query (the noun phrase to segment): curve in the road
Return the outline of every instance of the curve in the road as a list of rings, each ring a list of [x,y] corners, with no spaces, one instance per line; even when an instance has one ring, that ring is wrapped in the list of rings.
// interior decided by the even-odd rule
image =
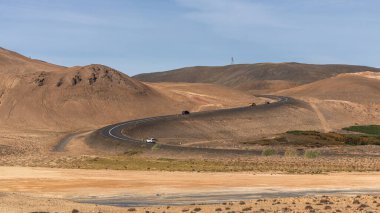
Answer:
[[[152,117],[119,123],[104,127],[101,130],[102,135],[105,137],[111,138],[115,140],[125,141],[133,143],[141,143],[143,140],[130,137],[122,133],[124,129],[131,125],[135,125],[147,122],[162,120],[175,119],[182,115],[175,114],[177,115],[160,116],[156,117]],[[254,107],[248,106],[233,108],[224,109],[208,111],[196,112],[192,113],[187,117],[209,115],[225,112],[240,112],[246,110],[255,110],[266,109],[275,107],[279,107],[285,104],[296,101],[295,99],[288,97],[283,96],[261,95],[260,97],[269,98],[277,101],[272,103],[259,105]]]

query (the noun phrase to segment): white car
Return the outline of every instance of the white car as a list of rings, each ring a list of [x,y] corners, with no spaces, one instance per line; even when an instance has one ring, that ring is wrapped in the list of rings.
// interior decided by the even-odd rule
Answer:
[[[144,141],[147,143],[156,143],[157,141],[157,139],[153,138],[149,138]]]

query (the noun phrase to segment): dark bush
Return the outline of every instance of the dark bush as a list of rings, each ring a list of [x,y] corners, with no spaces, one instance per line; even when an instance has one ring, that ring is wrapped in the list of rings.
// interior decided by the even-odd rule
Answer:
[[[245,207],[247,208],[243,208],[242,211],[251,211],[252,209],[252,207]]]
[[[197,207],[196,208],[195,207],[193,211],[197,212],[201,211],[201,208]]]

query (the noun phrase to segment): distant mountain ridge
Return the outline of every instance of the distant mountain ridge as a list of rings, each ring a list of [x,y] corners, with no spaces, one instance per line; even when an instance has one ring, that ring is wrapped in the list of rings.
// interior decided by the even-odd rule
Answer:
[[[141,81],[150,82],[177,82],[200,83],[214,83],[242,90],[268,92],[276,91],[332,77],[342,73],[353,73],[367,71],[379,72],[380,69],[366,66],[346,65],[338,65],[333,64],[329,65],[304,64],[292,62],[290,63],[269,63],[247,64],[242,64],[223,66],[204,66],[190,67],[161,72],[139,74],[132,77]]]

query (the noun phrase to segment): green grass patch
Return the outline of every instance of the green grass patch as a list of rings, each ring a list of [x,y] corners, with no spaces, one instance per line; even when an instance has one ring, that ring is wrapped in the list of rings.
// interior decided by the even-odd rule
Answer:
[[[312,159],[316,158],[320,156],[320,152],[317,150],[306,150],[304,154],[304,155],[306,158],[310,158]]]
[[[352,146],[367,145],[380,145],[380,135],[376,135],[376,127],[371,127],[367,126],[366,132],[373,134],[345,134],[337,133],[333,132],[325,133],[314,131],[302,131],[298,130],[285,132],[282,137],[286,137],[285,143],[278,141],[267,142],[268,145],[278,144],[279,145],[302,146],[306,147],[315,148],[329,146],[341,146],[348,145]],[[360,130],[364,132],[364,128],[359,128]]]
[[[262,155],[265,156],[270,156],[278,154],[277,153],[277,151],[275,149],[271,148],[267,148],[268,149],[265,149],[262,151]]]
[[[365,125],[363,126],[353,126],[345,128],[342,129],[344,130],[356,132],[362,133],[370,135],[380,136],[380,125]]]

